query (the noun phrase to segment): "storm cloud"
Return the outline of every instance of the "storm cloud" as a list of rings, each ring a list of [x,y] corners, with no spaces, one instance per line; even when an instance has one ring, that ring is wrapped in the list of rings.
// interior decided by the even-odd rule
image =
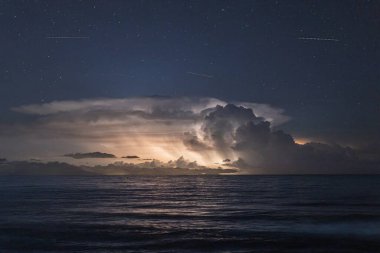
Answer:
[[[227,102],[215,98],[171,97],[143,97],[119,99],[87,99],[71,101],[55,101],[48,103],[25,105],[12,108],[14,112],[19,114],[20,119],[25,114],[25,119],[19,122],[15,122],[10,125],[0,125],[0,141],[5,144],[0,148],[0,154],[15,159],[22,159],[26,156],[31,157],[49,156],[49,159],[57,159],[57,154],[67,153],[71,150],[77,150],[83,153],[89,153],[96,149],[122,157],[126,152],[135,154],[141,157],[151,157],[163,160],[171,160],[183,155],[202,164],[213,163],[220,160],[217,156],[217,152],[203,142],[199,136],[201,123],[208,114],[216,110],[218,106],[226,106]],[[261,117],[276,124],[281,124],[290,118],[284,114],[283,109],[264,104],[247,103],[253,108],[257,108],[257,114]],[[18,145],[22,141],[25,145]]]
[[[341,173],[378,173],[377,169],[380,163],[379,151],[372,146],[365,149],[355,149],[334,144],[314,143],[297,144],[292,136],[278,129],[291,119],[282,109],[265,104],[242,102],[229,103],[215,98],[200,98],[142,97],[140,98],[112,99],[93,99],[73,101],[59,101],[48,103],[19,106],[11,109],[15,112],[27,115],[26,120],[7,125],[0,126],[0,141],[4,144],[0,149],[0,154],[10,158],[18,157],[41,157],[45,159],[62,161],[62,153],[66,153],[64,158],[75,158],[75,163],[83,167],[82,158],[110,158],[123,157],[126,153],[134,154],[138,157],[153,157],[152,163],[144,163],[144,166],[160,166],[164,168],[194,168],[201,165],[214,170],[216,164],[248,174],[309,174],[318,173],[322,174]],[[90,162],[92,166],[105,166],[106,159],[93,159],[98,163]],[[196,163],[188,163],[184,166],[179,166],[181,155]],[[158,164],[158,161],[171,161],[171,165]],[[137,170],[139,166],[123,164]],[[81,153],[67,153],[71,150],[77,150]],[[93,151],[101,149],[104,153]]]
[[[208,145],[219,152],[224,157],[234,157],[237,159],[228,164],[233,167],[240,168],[243,173],[256,174],[321,174],[344,173],[380,173],[379,167],[380,163],[379,156],[371,155],[372,159],[366,159],[363,155],[363,150],[356,150],[349,147],[345,147],[335,144],[314,143],[312,142],[301,145],[296,143],[291,135],[279,130],[273,130],[270,123],[262,118],[258,117],[254,114],[254,110],[231,104],[224,106],[217,106],[215,110],[209,113],[203,120],[202,126],[203,142],[198,140],[199,144]],[[368,153],[375,153],[373,148],[365,152]]]

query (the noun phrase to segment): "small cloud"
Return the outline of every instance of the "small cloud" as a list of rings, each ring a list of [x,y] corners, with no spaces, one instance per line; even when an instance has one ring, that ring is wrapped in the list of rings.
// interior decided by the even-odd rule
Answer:
[[[116,156],[112,154],[105,153],[99,152],[92,152],[90,153],[73,153],[63,155],[66,157],[70,157],[76,159],[93,158],[116,158]]]
[[[141,157],[134,155],[127,155],[129,156],[124,156],[120,158],[131,159],[137,159]]]
[[[231,160],[227,158],[227,159],[222,160],[224,161],[222,162],[227,163],[231,162]]]

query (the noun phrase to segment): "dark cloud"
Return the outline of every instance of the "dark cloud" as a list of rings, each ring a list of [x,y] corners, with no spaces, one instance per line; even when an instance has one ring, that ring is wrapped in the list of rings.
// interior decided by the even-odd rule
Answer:
[[[90,153],[73,153],[63,155],[66,157],[70,157],[76,159],[93,158],[116,158],[116,156],[112,154],[105,153],[99,152],[92,152]]]
[[[195,134],[195,133],[186,132],[184,133],[183,142],[184,144],[189,150],[194,151],[199,151],[210,150],[211,148],[200,140]]]
[[[223,107],[219,106],[205,116],[202,125],[202,129],[204,136],[204,142],[211,143],[211,147],[218,151],[222,157],[230,157],[229,154],[239,158],[228,165],[239,168],[245,173],[276,174],[286,174],[290,173],[297,174],[313,174],[317,173],[322,174],[347,173],[380,173],[379,167],[380,161],[376,147],[369,147],[365,150],[358,150],[334,144],[310,143],[303,145],[296,144],[292,136],[282,131],[274,131],[269,122],[255,116],[252,110],[230,104]]]
[[[20,161],[16,161],[0,163],[0,175],[213,175],[233,173],[238,171],[234,168],[230,169],[216,168],[210,168],[198,165],[195,161],[191,162],[186,160],[182,157],[178,159],[165,163],[157,160],[153,160],[136,164],[132,163],[116,162],[111,164],[105,165],[86,166],[82,165],[72,165],[67,163],[55,162],[41,163],[43,162]]]
[[[124,156],[120,158],[131,159],[137,159],[141,157],[134,155],[127,155],[129,156]]]
[[[204,118],[202,126],[202,130],[204,133],[204,137],[205,141],[210,142],[213,148],[217,150],[223,157],[229,157],[231,152],[231,146],[235,138],[234,135],[236,128],[248,122],[258,122],[263,119],[256,116],[251,109],[240,106],[239,107],[232,104],[228,104],[225,106],[216,106],[214,110],[207,114]]]

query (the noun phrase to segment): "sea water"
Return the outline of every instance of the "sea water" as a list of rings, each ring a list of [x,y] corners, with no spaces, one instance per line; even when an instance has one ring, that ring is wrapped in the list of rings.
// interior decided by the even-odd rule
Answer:
[[[174,176],[158,177],[108,176],[100,177],[84,176],[80,177],[46,176],[0,177],[0,252],[380,252],[380,176]]]

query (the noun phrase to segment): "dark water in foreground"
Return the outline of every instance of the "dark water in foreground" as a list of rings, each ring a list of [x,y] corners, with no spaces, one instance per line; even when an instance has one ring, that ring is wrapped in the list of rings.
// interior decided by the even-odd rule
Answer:
[[[203,177],[185,176],[183,177],[0,177],[0,252],[380,252],[380,176],[207,176]]]

